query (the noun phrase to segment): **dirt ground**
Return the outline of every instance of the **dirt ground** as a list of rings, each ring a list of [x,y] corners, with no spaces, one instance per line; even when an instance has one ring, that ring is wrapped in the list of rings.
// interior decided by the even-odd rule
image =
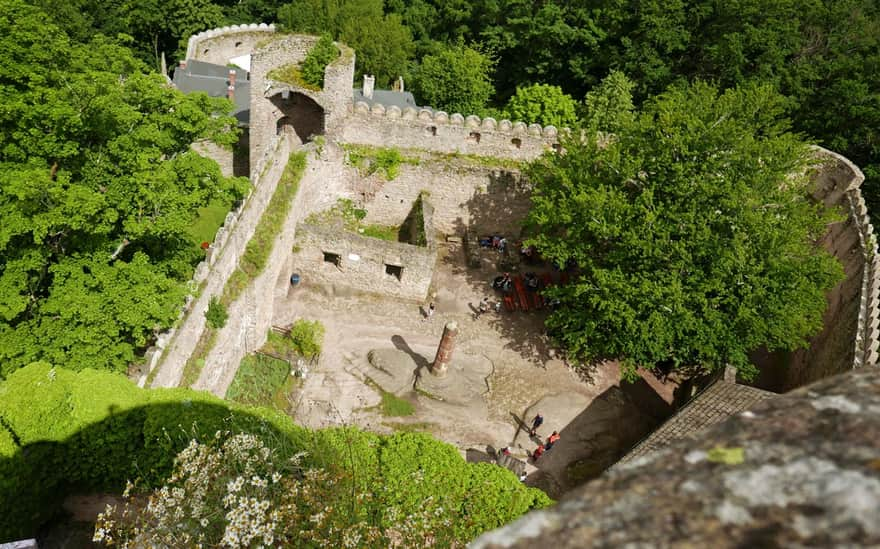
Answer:
[[[426,431],[462,450],[510,447],[514,456],[525,460],[538,443],[556,429],[564,438],[534,465],[529,464],[529,481],[556,496],[605,468],[671,412],[672,385],[663,385],[648,373],[639,384],[619,386],[618,364],[609,361],[578,373],[552,354],[542,327],[546,312],[489,313],[474,321],[475,306],[485,296],[497,301],[489,282],[498,274],[494,264],[497,254],[486,249],[482,269],[466,269],[463,251],[455,244],[443,244],[432,286],[436,312],[431,320],[423,318],[426,305],[355,293],[342,288],[310,287],[307,280],[276,303],[274,325],[287,327],[299,318],[321,321],[327,329],[321,358],[292,396],[291,414],[301,425],[316,428],[349,424],[384,434],[399,429]],[[432,363],[445,323],[456,320],[460,330],[450,371],[442,382],[423,375],[419,390],[414,389],[415,378]],[[406,417],[384,417],[379,406],[381,396],[377,386],[413,403],[416,413]],[[537,411],[546,419],[537,436],[530,439],[521,422],[530,422]],[[370,362],[370,350],[395,364],[393,373]]]

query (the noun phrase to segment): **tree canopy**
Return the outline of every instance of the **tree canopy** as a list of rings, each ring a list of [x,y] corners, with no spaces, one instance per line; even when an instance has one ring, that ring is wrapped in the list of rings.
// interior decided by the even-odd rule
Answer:
[[[808,198],[802,173],[809,152],[782,119],[784,100],[767,85],[746,85],[721,92],[705,83],[675,87],[651,100],[613,135],[586,132],[563,143],[565,154],[546,156],[529,169],[535,188],[530,222],[541,231],[533,240],[542,254],[559,265],[574,265],[574,283],[551,290],[562,305],[548,318],[547,327],[573,354],[586,359],[621,358],[625,374],[634,375],[635,366],[669,365],[676,368],[709,371],[733,364],[747,377],[756,373],[746,354],[759,347],[790,350],[804,345],[820,328],[826,303],[824,295],[842,276],[842,269],[833,257],[814,246],[832,215]]]
[[[182,302],[184,283],[200,255],[188,232],[198,208],[217,196],[229,200],[242,196],[248,186],[245,180],[223,178],[216,163],[193,152],[189,144],[206,137],[228,146],[236,139],[229,101],[211,99],[203,94],[185,95],[167,86],[162,75],[144,73],[145,67],[126,49],[98,36],[88,44],[73,43],[61,30],[46,22],[45,13],[18,0],[1,0],[0,45],[6,56],[0,71],[0,245],[0,377],[37,358],[64,359],[70,365],[125,369],[157,330],[174,322]]]
[[[474,114],[482,113],[493,91],[490,75],[493,63],[489,56],[463,44],[445,48],[436,54],[426,56],[423,60],[417,76],[416,85],[419,97],[434,108],[444,110],[451,113]]]
[[[529,124],[537,123],[543,126],[550,125],[560,128],[573,126],[577,121],[577,102],[570,96],[566,94],[557,86],[542,84],[537,84],[519,88],[504,109],[504,114],[511,120],[523,121]]]

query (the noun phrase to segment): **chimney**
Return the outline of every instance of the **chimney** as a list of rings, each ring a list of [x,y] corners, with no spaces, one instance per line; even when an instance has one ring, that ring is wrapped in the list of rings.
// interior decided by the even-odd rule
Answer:
[[[236,72],[234,69],[230,69],[228,75],[229,85],[234,87],[236,83]]]
[[[402,93],[405,92],[404,81],[403,77],[399,75],[398,82],[398,91]]]
[[[374,76],[365,74],[364,77],[363,88],[362,92],[364,97],[368,99],[372,99],[374,88],[375,79]]]
[[[234,96],[235,86],[233,85],[229,85],[227,91],[227,98],[234,101]]]

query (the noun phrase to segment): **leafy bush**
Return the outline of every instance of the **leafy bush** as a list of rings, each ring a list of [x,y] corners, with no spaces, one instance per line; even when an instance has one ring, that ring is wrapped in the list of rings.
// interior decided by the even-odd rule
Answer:
[[[333,42],[332,37],[328,34],[324,34],[306,56],[301,67],[301,74],[304,81],[320,88],[323,88],[324,82],[324,75],[325,69],[328,64],[339,56],[339,51]]]
[[[389,535],[409,514],[419,518],[425,508],[437,513],[433,524],[414,523],[413,528],[438,528],[438,534],[462,543],[484,531],[502,525],[528,510],[547,506],[551,501],[540,491],[523,486],[510,471],[487,464],[467,464],[451,446],[421,434],[401,433],[388,437],[348,428],[310,431],[294,425],[288,417],[270,410],[244,407],[203,392],[184,389],[139,389],[122,375],[86,369],[79,373],[36,362],[12,373],[0,386],[0,510],[0,539],[32,538],[38,526],[56,510],[67,492],[97,490],[121,492],[128,478],[144,489],[181,481],[180,474],[173,475],[175,456],[196,441],[201,443],[246,432],[269,450],[271,458],[260,462],[268,469],[253,472],[263,478],[273,464],[290,463],[290,458],[305,449],[302,467],[313,470],[314,480],[288,477],[285,482],[305,481],[299,486],[314,491],[283,502],[295,504],[311,517],[330,505],[326,522],[297,521],[290,527],[307,528],[326,538],[330,546],[342,546],[344,531],[349,525],[355,530],[368,526]],[[206,527],[209,533],[223,524],[222,512]],[[194,533],[200,523],[187,522],[187,530]],[[214,496],[227,486],[216,484]]]
[[[214,329],[219,329],[224,327],[228,319],[228,313],[225,307],[216,296],[212,296],[207,309],[204,314],[209,326]]]
[[[308,359],[318,356],[321,352],[322,344],[325,331],[323,324],[319,321],[308,321],[304,319],[300,319],[295,322],[291,328],[290,337],[298,353]]]

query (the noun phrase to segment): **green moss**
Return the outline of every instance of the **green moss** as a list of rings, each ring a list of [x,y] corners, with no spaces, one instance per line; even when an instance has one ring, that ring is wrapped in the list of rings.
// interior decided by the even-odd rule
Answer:
[[[398,148],[377,147],[362,145],[343,144],[343,149],[347,152],[346,162],[357,169],[362,176],[369,176],[379,172],[386,181],[393,181],[399,174],[400,166],[404,164],[419,165],[420,161],[419,156],[404,155]]]
[[[430,433],[432,429],[437,425],[430,422],[411,422],[405,423],[387,422],[383,422],[384,425],[393,429],[397,432],[417,432]]]
[[[399,241],[399,235],[400,227],[398,226],[370,225],[362,227],[362,231],[358,231],[364,236],[395,242]]]
[[[267,78],[273,80],[312,91],[321,91],[321,86],[310,83],[306,81],[301,71],[299,64],[288,64],[272,70],[267,73]]]
[[[204,366],[206,357],[216,341],[217,331],[206,325],[204,330],[192,353],[185,364],[183,372],[178,386],[186,388],[190,387],[197,381]]]
[[[273,195],[260,220],[250,241],[249,241],[235,273],[227,281],[220,299],[221,304],[228,306],[235,301],[250,281],[261,273],[265,267],[277,236],[283,226],[298,188],[298,184],[305,169],[307,161],[306,152],[300,152],[290,156]]]

